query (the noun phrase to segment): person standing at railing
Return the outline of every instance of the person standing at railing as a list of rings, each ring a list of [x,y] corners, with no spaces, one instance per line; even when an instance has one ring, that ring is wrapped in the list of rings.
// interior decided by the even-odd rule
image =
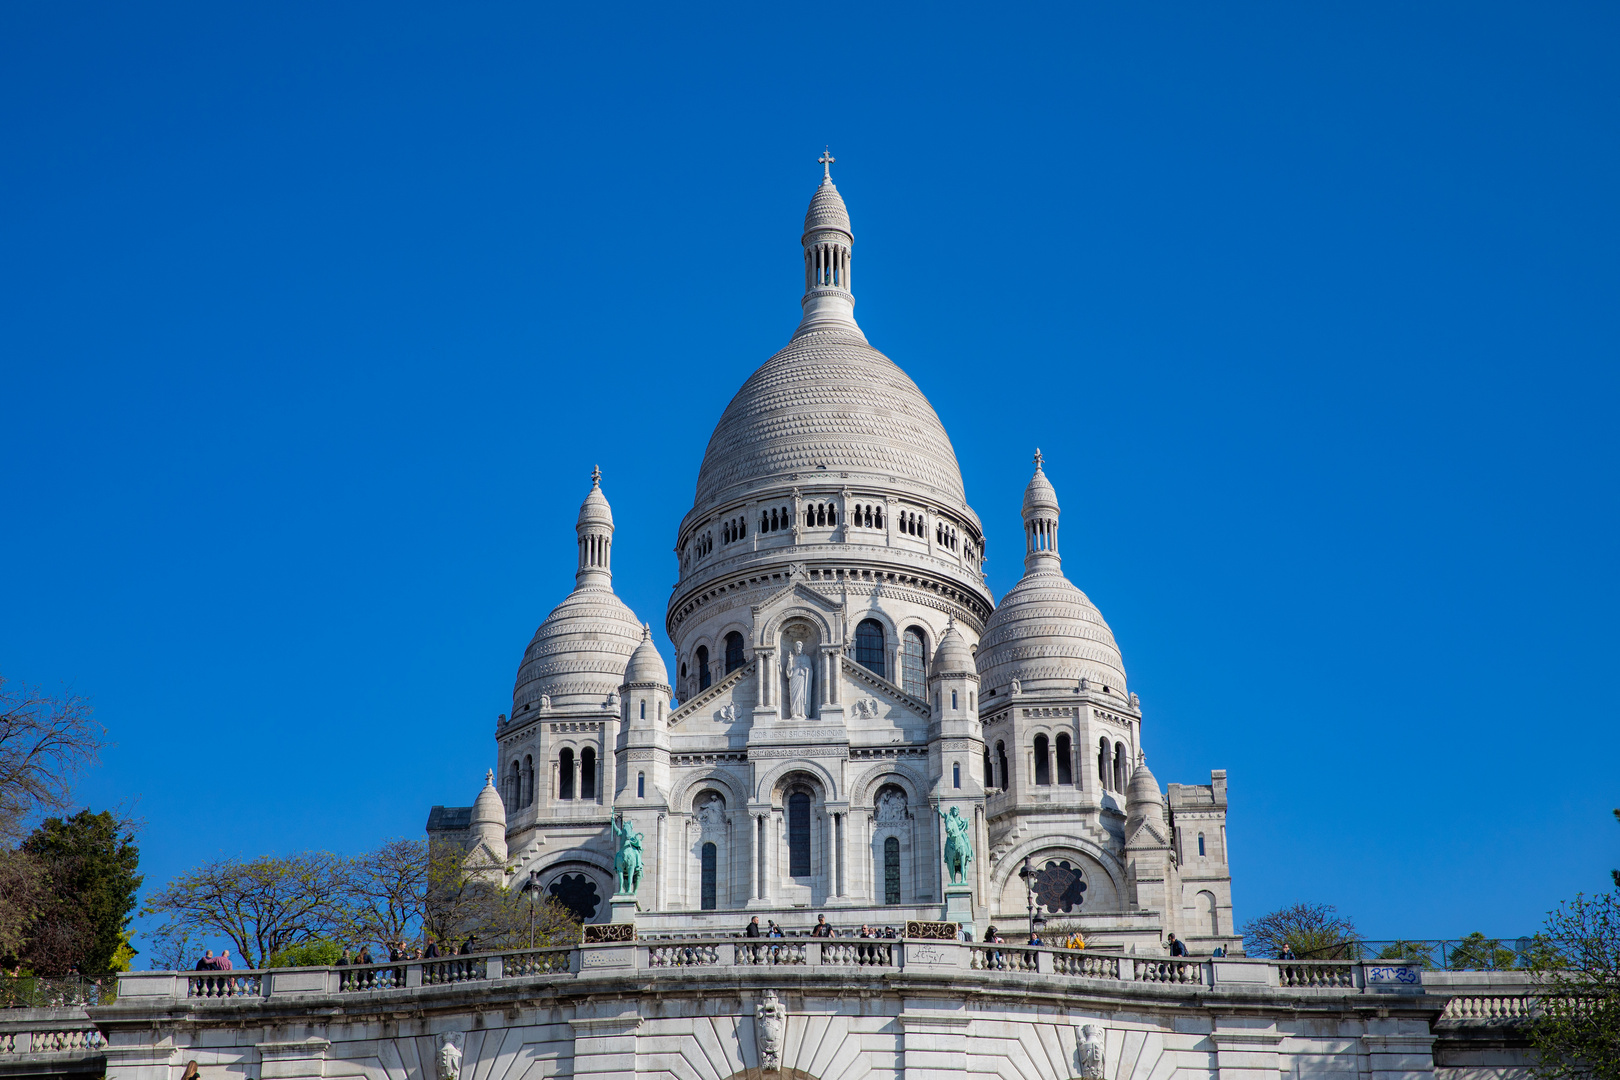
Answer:
[[[1280,961],[1295,961],[1297,958],[1289,944],[1285,942],[1277,958]]]
[[[1177,939],[1175,935],[1172,933],[1168,935],[1170,956],[1175,957],[1188,955],[1188,951],[1185,944]]]
[[[430,939],[423,955],[423,959],[436,959],[441,955],[436,940]]]
[[[229,950],[223,950],[216,960],[215,966],[217,970],[226,971],[233,970],[233,966],[230,956]]]
[[[205,955],[196,963],[195,970],[202,971],[217,970],[217,964],[211,949],[205,951]]]
[[[832,927],[826,922],[826,918],[824,914],[818,914],[818,919],[817,923],[811,932],[811,937],[826,938],[834,937]]]
[[[744,936],[750,938],[758,938],[762,935],[757,914],[751,918],[744,931]]]

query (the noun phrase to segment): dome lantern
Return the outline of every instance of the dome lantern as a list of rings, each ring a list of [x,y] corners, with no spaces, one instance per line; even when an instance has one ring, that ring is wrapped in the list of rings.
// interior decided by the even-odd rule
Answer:
[[[1033,570],[1045,561],[1055,565],[1061,560],[1058,551],[1058,521],[1060,512],[1055,490],[1043,473],[1043,457],[1038,447],[1034,456],[1035,472],[1025,491],[1022,510],[1026,535],[1026,570]]]
[[[600,466],[592,470],[592,487],[582,504],[576,523],[579,551],[579,560],[576,581],[580,584],[607,584],[611,579],[611,545],[614,527],[610,506],[600,488]]]
[[[801,239],[804,250],[805,292],[801,302],[804,315],[795,337],[818,330],[838,329],[861,334],[853,316],[854,300],[850,283],[850,273],[853,239],[847,207],[830,177],[830,166],[835,160],[827,151],[818,160],[824,167],[824,176],[808,207]]]

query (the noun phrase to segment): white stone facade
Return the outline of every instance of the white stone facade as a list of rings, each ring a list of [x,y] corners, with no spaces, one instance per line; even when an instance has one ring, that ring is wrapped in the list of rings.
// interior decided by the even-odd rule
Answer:
[[[855,321],[851,276],[853,234],[842,197],[826,174],[806,214],[804,319],[787,345],[749,377],[720,417],[699,471],[694,505],[676,530],[679,578],[664,616],[675,662],[629,679],[625,670],[646,631],[611,589],[613,519],[596,474],[578,520],[578,585],[541,625],[521,662],[510,715],[497,727],[497,777],[514,877],[566,897],[596,922],[609,917],[613,814],[624,813],[646,837],[646,870],[639,894],[643,928],[735,929],[742,911],[767,912],[792,929],[827,907],[841,926],[938,917],[944,900],[939,813],[953,806],[971,820],[976,858],[970,868],[974,927],[1024,927],[1029,891],[1020,872],[1029,860],[1046,919],[1080,924],[1088,935],[1157,953],[1173,932],[1199,951],[1236,947],[1226,850],[1224,773],[1199,786],[1172,785],[1169,807],[1143,760],[1143,714],[1106,621],[1061,569],[1058,498],[1039,461],[1024,497],[1026,576],[997,606],[984,583],[985,542],[947,434],[922,392],[894,362],[871,347]],[[430,829],[449,837],[465,813],[438,807]],[[964,662],[940,671],[940,648],[953,629]],[[796,717],[793,665],[800,667],[802,707]]]

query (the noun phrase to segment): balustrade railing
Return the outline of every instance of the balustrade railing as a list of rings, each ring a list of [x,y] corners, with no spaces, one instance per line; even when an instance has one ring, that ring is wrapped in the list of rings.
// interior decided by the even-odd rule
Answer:
[[[1004,945],[971,945],[970,950],[970,967],[975,970],[1037,972],[1038,968],[1037,950]]]
[[[765,939],[758,941],[739,941],[735,947],[736,964],[754,966],[772,966],[803,965],[807,963],[808,942],[802,941],[797,942],[786,939]]]
[[[1131,962],[1135,970],[1135,981],[1166,984],[1201,985],[1205,984],[1205,962],[1201,960],[1157,959],[1134,958]]]
[[[885,940],[859,939],[835,939],[820,941],[820,962],[824,965],[835,965],[869,967],[895,967],[893,943]]]
[[[692,942],[688,943],[661,945],[650,945],[648,955],[649,967],[677,967],[716,966],[722,963],[720,944],[711,942]]]
[[[406,986],[406,968],[401,964],[358,966],[339,967],[339,992],[349,992],[396,989]]]
[[[1084,951],[1053,952],[1053,971],[1057,974],[1095,978],[1114,979],[1120,978],[1121,957],[1095,954],[1088,954]]]
[[[1534,1018],[1538,1013],[1536,998],[1525,995],[1511,996],[1503,995],[1465,995],[1451,998],[1442,1013],[1441,1020],[1521,1021]]]
[[[1356,972],[1360,965],[1353,962],[1281,962],[1276,965],[1278,985],[1291,988],[1354,988],[1356,984]]]
[[[90,1027],[77,1028],[46,1028],[34,1031],[17,1031],[0,1034],[0,1057],[7,1055],[54,1053],[82,1053],[103,1049],[107,1042],[100,1031]]]
[[[572,970],[572,960],[574,952],[573,948],[555,948],[543,950],[506,954],[503,959],[503,977],[515,977],[567,973]]]
[[[186,979],[187,986],[186,997],[193,998],[217,999],[262,996],[262,973],[258,971],[245,971],[240,973],[225,973],[187,974]]]
[[[486,958],[481,956],[467,956],[422,962],[422,985],[448,985],[483,980],[487,977]]]

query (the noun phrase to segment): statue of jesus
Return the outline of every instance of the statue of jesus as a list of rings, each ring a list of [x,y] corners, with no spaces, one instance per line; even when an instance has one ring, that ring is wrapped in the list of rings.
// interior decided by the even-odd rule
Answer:
[[[798,720],[808,718],[808,711],[812,673],[812,662],[810,657],[803,654],[803,641],[795,641],[794,652],[785,659],[784,672],[788,681],[788,701],[790,718]]]

